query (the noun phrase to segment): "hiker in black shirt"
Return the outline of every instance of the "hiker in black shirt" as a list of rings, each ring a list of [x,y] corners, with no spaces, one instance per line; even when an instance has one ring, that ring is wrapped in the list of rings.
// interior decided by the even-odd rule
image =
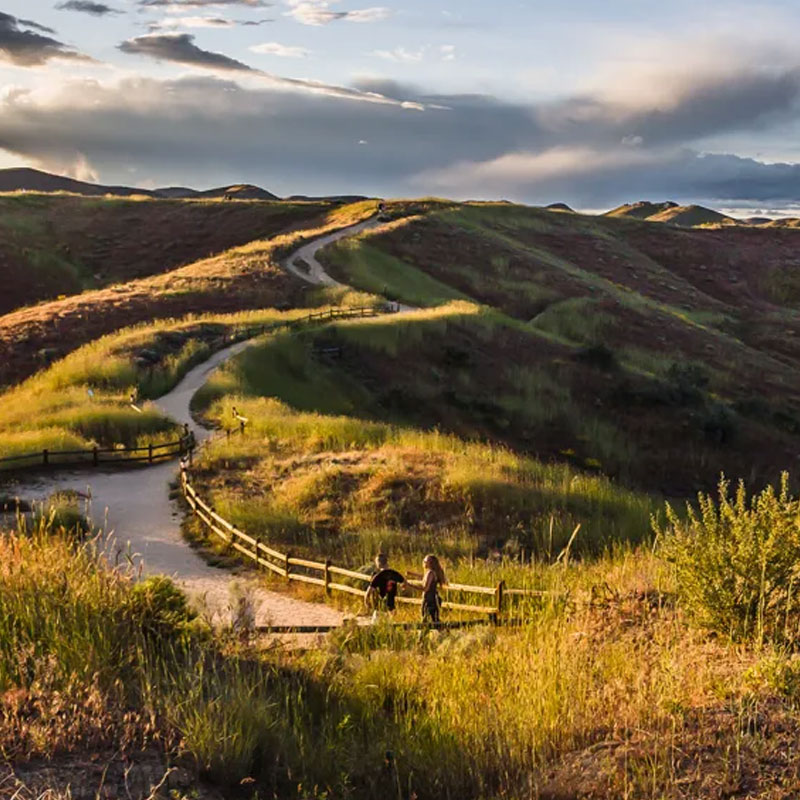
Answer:
[[[400,584],[405,583],[405,578],[397,571],[388,567],[388,557],[382,553],[375,558],[376,571],[365,594],[365,602],[368,606],[375,601],[376,594],[385,605],[386,610],[393,612],[395,608],[395,600]]]

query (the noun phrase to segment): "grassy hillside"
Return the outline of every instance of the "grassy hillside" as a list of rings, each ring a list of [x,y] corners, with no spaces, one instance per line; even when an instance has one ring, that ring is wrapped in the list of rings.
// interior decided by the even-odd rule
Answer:
[[[279,262],[288,249],[307,238],[360,221],[374,212],[375,202],[366,202],[337,207],[329,204],[199,203],[176,202],[175,208],[182,209],[194,229],[203,227],[202,216],[192,219],[186,208],[208,209],[208,213],[235,214],[228,209],[240,208],[258,222],[269,238],[249,240],[257,234],[239,232],[247,244],[169,271],[19,310],[0,317],[0,387],[19,381],[84,343],[126,326],[155,319],[181,317],[188,313],[214,312],[218,313],[270,307],[289,307],[314,302],[305,286],[285,273]],[[122,219],[129,201],[103,199],[104,209],[112,218],[121,208]],[[133,207],[156,209],[162,201],[145,201]],[[89,203],[94,201],[75,198],[46,198],[49,203],[61,200]],[[174,235],[168,219],[159,229],[163,235]],[[293,232],[273,235],[287,229]]]
[[[0,277],[4,290],[0,295],[0,314],[41,301],[168,271],[257,239],[263,239],[319,218],[332,207],[324,203],[239,202],[137,199],[20,193],[0,195]]]
[[[670,493],[689,493],[713,483],[720,471],[754,480],[774,480],[780,468],[790,466],[800,443],[800,322],[794,276],[796,232],[752,229],[681,230],[634,221],[588,217],[503,205],[473,205],[435,209],[327,248],[321,255],[337,279],[414,304],[429,305],[457,297],[493,308],[492,334],[463,323],[444,333],[426,330],[396,359],[370,356],[364,343],[342,366],[383,389],[379,415],[399,403],[416,414],[415,421],[505,442],[514,449],[589,464],[640,486]],[[414,380],[403,380],[416,367]]]
[[[0,459],[32,452],[80,449],[93,447],[136,446],[176,440],[181,430],[149,402],[171,389],[191,367],[241,336],[244,329],[307,314],[304,308],[283,313],[268,309],[260,312],[245,312],[229,315],[208,315],[141,325],[108,335],[82,347],[19,385],[0,394]],[[132,391],[140,398],[140,412],[129,405]]]

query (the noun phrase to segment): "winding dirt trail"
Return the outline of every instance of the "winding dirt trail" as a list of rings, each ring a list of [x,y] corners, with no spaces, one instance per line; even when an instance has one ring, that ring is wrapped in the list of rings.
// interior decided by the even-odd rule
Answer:
[[[301,247],[287,258],[284,262],[285,269],[306,282],[316,285],[348,288],[326,273],[323,267],[316,258],[318,251],[342,238],[343,231],[338,231],[315,240]],[[345,229],[345,237],[355,236],[380,224],[375,217]],[[308,269],[304,269],[302,262],[306,263]]]
[[[277,625],[320,626],[341,624],[346,615],[326,605],[306,602],[259,587],[252,574],[244,570],[238,575],[228,570],[211,566],[186,543],[180,531],[181,509],[169,497],[169,484],[176,479],[178,466],[174,461],[151,467],[108,471],[65,470],[46,475],[6,481],[2,491],[27,500],[42,500],[57,490],[73,490],[86,494],[88,516],[108,534],[107,557],[112,561],[130,560],[143,575],[166,574],[173,578],[208,615],[220,621],[230,618],[232,584],[237,583],[252,594],[256,611],[256,625]],[[200,442],[211,433],[194,422],[189,407],[192,396],[206,381],[213,370],[248,346],[249,340],[221,350],[186,374],[174,389],[156,401],[157,405],[179,423],[188,423]],[[336,284],[324,271],[315,256],[319,249],[341,238],[356,234],[376,224],[369,221],[333,233],[305,245],[292,256],[287,264],[301,258],[310,266],[319,283]],[[288,267],[292,272],[305,280],[311,277]]]

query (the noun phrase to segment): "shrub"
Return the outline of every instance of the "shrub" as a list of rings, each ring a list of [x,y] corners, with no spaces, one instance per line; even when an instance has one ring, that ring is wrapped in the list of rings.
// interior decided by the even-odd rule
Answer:
[[[133,585],[130,594],[130,604],[131,610],[141,626],[142,630],[158,634],[178,629],[195,617],[187,604],[186,597],[170,578],[155,574]]]
[[[795,584],[800,572],[800,501],[788,493],[788,473],[783,473],[778,493],[771,485],[750,499],[742,482],[732,497],[726,479],[720,479],[718,501],[701,493],[698,498],[699,511],[688,505],[685,521],[667,504],[667,530],[658,532],[664,536],[662,552],[674,566],[679,596],[687,610],[701,625],[737,640],[794,640],[800,626],[800,617],[794,604]]]
[[[618,365],[616,355],[613,350],[603,343],[595,343],[580,349],[576,355],[577,360],[581,361],[586,364],[604,370],[610,370],[615,369]]]
[[[683,363],[675,362],[669,368],[667,375],[671,397],[676,404],[687,405],[699,404],[703,401],[709,381],[708,376],[700,365],[693,363]]]

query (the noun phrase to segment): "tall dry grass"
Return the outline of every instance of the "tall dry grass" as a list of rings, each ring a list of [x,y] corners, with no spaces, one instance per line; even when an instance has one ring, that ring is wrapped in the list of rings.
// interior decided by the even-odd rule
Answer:
[[[649,551],[630,552],[598,564],[548,567],[595,601],[576,610],[557,603],[536,606],[523,629],[417,633],[381,626],[339,629],[324,649],[301,653],[249,648],[194,622],[168,579],[152,579],[136,584],[125,570],[111,570],[90,543],[43,525],[38,529],[0,536],[0,738],[6,756],[16,759],[116,745],[123,753],[156,743],[228,792],[244,782],[261,796],[289,798],[531,798],[560,775],[561,789],[584,785],[588,775],[598,796],[663,799],[683,789],[709,799],[708,787],[741,774],[747,757],[768,747],[766,736],[758,744],[752,721],[792,699],[792,660],[778,651],[746,652],[720,641],[710,641],[687,627],[671,605],[662,567]],[[698,720],[730,722],[725,742],[714,744],[715,727],[709,726],[708,740],[698,740]],[[562,758],[570,767],[559,772]]]

